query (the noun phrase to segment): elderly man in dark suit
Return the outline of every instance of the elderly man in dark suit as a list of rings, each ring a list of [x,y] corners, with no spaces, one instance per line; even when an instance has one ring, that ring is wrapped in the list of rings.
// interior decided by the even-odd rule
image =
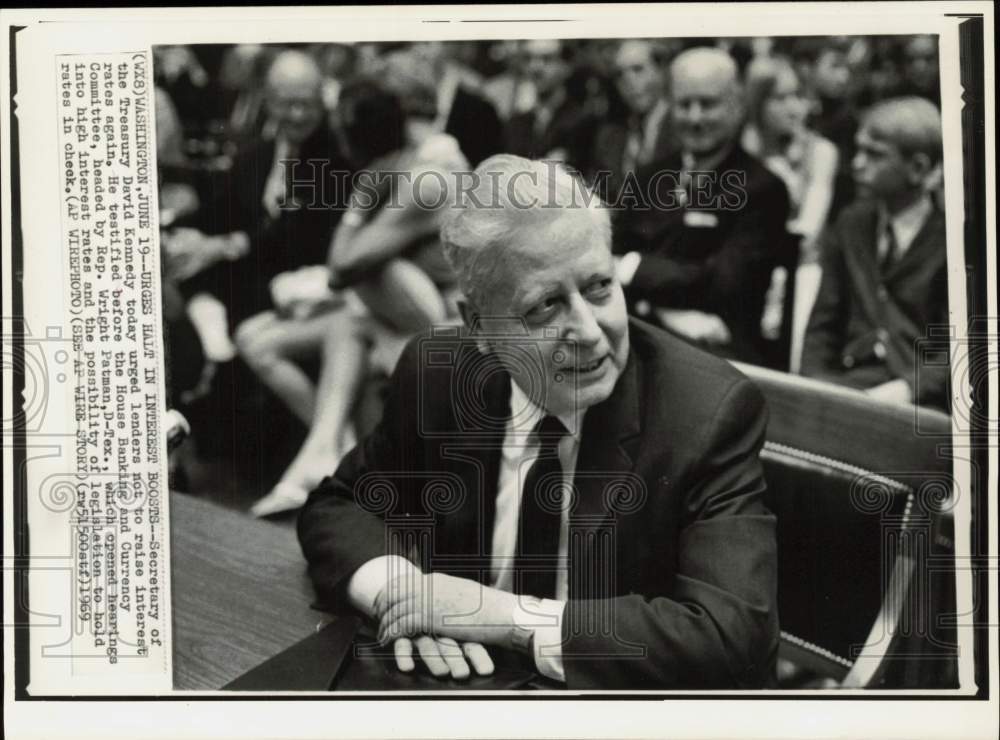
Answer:
[[[501,154],[484,162],[476,172],[479,183],[441,232],[463,289],[465,330],[438,331],[411,344],[396,369],[380,426],[311,495],[299,518],[299,537],[318,593],[331,609],[356,609],[377,621],[381,640],[393,643],[400,670],[414,670],[414,650],[434,675],[461,677],[493,670],[487,647],[520,650],[540,673],[571,688],[758,688],[770,681],[778,642],[774,520],[760,500],[765,487],[758,455],[766,426],[765,406],[757,388],[731,366],[641,322],[629,320],[611,256],[609,214],[595,205],[583,206],[577,181],[558,167]]]
[[[641,315],[652,315],[660,324],[718,354],[759,364],[769,352],[759,327],[772,272],[780,263],[788,243],[786,228],[790,202],[784,183],[738,145],[738,136],[744,115],[737,68],[734,61],[722,50],[699,47],[680,53],[670,66],[670,98],[675,132],[680,144],[680,153],[651,163],[638,174],[639,193],[627,188],[618,195],[618,204],[624,209],[616,238],[616,252],[624,253],[618,273],[634,311]]]
[[[930,101],[909,96],[879,103],[866,113],[858,133],[852,167],[860,199],[845,210],[824,235],[822,282],[804,340],[802,373],[861,389],[884,400],[949,408],[947,357],[941,362],[920,361],[920,339],[929,338],[928,327],[948,325],[947,257],[944,213],[937,208],[927,186],[941,160],[941,114]]]
[[[279,274],[305,266],[324,264],[333,232],[343,210],[334,203],[337,185],[347,182],[348,165],[335,136],[325,125],[321,93],[322,74],[313,58],[299,51],[285,51],[277,56],[268,70],[266,81],[266,107],[277,134],[271,139],[263,139],[238,157],[229,171],[220,174],[211,187],[211,204],[200,213],[198,226],[208,234],[226,234],[235,246],[219,253],[217,263],[181,286],[188,295],[204,290],[214,295],[226,305],[230,331],[248,318],[273,307],[271,281]]]

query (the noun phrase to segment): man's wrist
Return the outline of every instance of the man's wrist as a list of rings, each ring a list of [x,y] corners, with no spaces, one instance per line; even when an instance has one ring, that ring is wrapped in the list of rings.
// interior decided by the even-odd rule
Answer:
[[[347,589],[348,600],[354,608],[369,617],[377,617],[375,605],[379,597],[392,579],[408,572],[420,573],[419,568],[407,559],[397,555],[377,557],[366,562],[355,571],[348,582]]]
[[[557,681],[565,681],[565,675],[562,663],[562,621],[566,602],[548,599],[539,599],[529,596],[515,596],[511,617],[510,643],[512,648],[531,657],[537,671],[542,675]]]
[[[533,654],[536,617],[541,608],[541,600],[531,596],[516,596],[513,601],[511,613],[509,637],[510,647],[519,652],[529,655]]]

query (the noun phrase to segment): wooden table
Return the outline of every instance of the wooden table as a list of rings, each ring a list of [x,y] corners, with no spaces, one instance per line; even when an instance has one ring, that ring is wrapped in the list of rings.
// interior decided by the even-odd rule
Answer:
[[[188,690],[214,690],[312,633],[323,618],[323,614],[309,607],[314,594],[306,573],[306,565],[291,522],[257,521],[244,512],[226,509],[184,493],[170,494],[174,663],[174,688]]]
[[[328,622],[330,616],[310,608],[314,595],[292,521],[260,521],[239,510],[228,509],[187,494],[171,493],[172,597],[173,602],[174,688],[180,690],[216,690],[316,632],[318,625]],[[397,674],[385,660],[354,660],[344,674],[348,690],[380,691],[471,690],[554,688],[542,679],[525,684],[525,670],[505,665],[504,656],[492,652],[498,670],[490,678],[476,678],[463,682],[443,682],[424,674]]]

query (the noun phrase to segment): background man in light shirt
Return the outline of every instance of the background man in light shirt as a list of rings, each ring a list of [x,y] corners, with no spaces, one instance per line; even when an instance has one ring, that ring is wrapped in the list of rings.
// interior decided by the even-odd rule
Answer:
[[[478,184],[442,228],[442,240],[463,288],[465,331],[435,332],[410,344],[396,368],[381,424],[311,495],[299,518],[299,536],[320,601],[333,611],[359,611],[375,621],[381,640],[393,644],[399,670],[414,671],[417,658],[436,676],[460,678],[494,670],[489,651],[519,651],[540,674],[575,688],[632,688],[760,687],[770,683],[778,641],[774,520],[762,504],[763,480],[759,457],[767,416],[760,392],[730,365],[628,316],[612,258],[609,214],[594,202],[587,206],[579,182],[556,165],[499,154],[477,168]]]

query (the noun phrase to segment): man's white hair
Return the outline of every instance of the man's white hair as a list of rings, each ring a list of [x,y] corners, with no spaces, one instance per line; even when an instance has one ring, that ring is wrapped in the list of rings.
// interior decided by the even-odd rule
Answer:
[[[526,232],[571,211],[582,211],[590,218],[609,249],[611,245],[610,215],[598,197],[577,177],[556,161],[535,161],[509,154],[499,154],[484,160],[472,174],[470,188],[461,188],[461,203],[446,217],[441,230],[441,240],[445,255],[456,274],[461,288],[467,299],[481,306],[481,293],[491,285],[490,278],[505,247]]]

